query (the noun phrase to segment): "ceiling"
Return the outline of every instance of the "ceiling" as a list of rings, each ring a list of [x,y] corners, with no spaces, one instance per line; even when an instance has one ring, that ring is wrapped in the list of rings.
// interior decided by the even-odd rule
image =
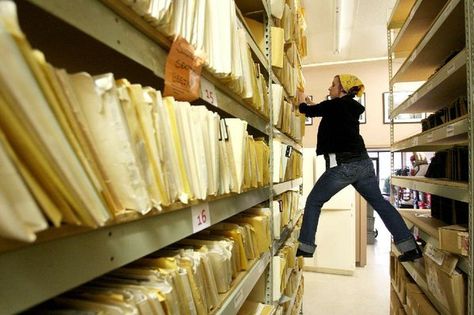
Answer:
[[[387,32],[386,27],[388,18],[396,0],[338,0],[341,4],[341,15],[340,52],[335,54],[335,16],[336,0],[302,0],[307,26],[308,55],[303,61],[303,65],[340,62],[363,59],[382,58],[387,56]]]

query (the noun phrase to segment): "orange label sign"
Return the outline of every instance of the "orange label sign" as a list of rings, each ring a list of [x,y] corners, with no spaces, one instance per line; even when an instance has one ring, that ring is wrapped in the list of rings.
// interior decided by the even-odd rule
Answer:
[[[164,96],[172,96],[179,101],[192,101],[198,99],[200,95],[200,77],[202,66],[202,59],[196,56],[195,55],[194,49],[182,36],[175,39],[172,45],[166,62],[165,71],[165,81]]]

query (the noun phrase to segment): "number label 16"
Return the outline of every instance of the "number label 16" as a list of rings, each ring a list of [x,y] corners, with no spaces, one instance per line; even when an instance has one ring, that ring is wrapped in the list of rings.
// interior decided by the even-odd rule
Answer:
[[[210,226],[211,220],[209,209],[209,205],[208,203],[205,203],[194,206],[192,206],[192,211],[191,209],[192,215],[193,229],[193,233],[195,233],[204,229]]]

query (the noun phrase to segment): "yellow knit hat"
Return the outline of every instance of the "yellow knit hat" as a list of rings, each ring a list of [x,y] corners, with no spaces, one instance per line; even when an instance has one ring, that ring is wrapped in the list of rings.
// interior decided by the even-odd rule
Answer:
[[[350,74],[338,74],[339,78],[344,91],[349,92],[351,88],[355,87],[359,87],[359,91],[355,94],[359,97],[361,97],[363,93],[365,88],[362,82],[359,78],[354,75]]]

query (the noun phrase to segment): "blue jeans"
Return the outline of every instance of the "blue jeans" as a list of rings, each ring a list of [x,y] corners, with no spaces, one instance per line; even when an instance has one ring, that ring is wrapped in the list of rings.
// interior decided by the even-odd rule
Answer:
[[[327,169],[317,181],[307,198],[299,240],[300,244],[299,249],[305,252],[314,253],[316,248],[315,239],[315,235],[321,211],[322,205],[343,188],[351,184],[355,189],[374,209],[378,213],[385,225],[392,235],[397,248],[403,253],[416,248],[416,243],[413,237],[398,211],[386,200],[382,196],[372,162],[369,158],[364,160],[346,163],[342,163],[332,168]]]

